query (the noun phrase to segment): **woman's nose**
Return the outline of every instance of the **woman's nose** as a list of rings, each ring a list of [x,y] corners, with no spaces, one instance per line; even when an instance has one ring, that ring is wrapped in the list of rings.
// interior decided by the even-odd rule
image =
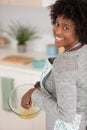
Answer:
[[[54,24],[53,28],[53,32],[57,34],[62,34],[62,30],[59,26],[55,26]]]

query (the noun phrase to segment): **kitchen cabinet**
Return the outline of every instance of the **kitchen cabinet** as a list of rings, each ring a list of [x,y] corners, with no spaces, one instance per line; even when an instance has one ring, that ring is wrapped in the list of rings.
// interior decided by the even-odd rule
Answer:
[[[43,111],[41,111],[39,115],[36,117],[32,119],[22,119],[18,117],[18,116],[13,113],[12,112],[3,110],[2,105],[2,95],[1,91],[2,83],[1,85],[2,81],[1,83],[2,78],[5,78],[12,79],[14,84],[14,87],[16,87],[22,84],[33,84],[40,79],[40,74],[41,76],[42,69],[35,69],[33,68],[31,63],[26,65],[19,65],[15,64],[5,63],[0,62],[0,78],[1,76],[0,85],[0,130],[13,130],[11,129],[18,130],[46,130],[45,125],[46,127],[45,117],[46,119],[45,112]],[[15,54],[15,55],[19,55],[32,56],[32,57],[42,55],[34,52],[27,52],[23,54],[21,54],[17,53],[14,49],[8,48],[6,49],[0,49],[0,59],[4,58],[3,57]],[[6,87],[8,87],[7,85]]]
[[[55,2],[55,0],[49,1],[51,0],[31,0],[33,1],[29,0],[0,0],[0,4],[5,4],[12,5],[25,6],[30,6],[41,7],[45,7]]]
[[[30,0],[0,0],[0,4],[2,5],[3,4],[12,5],[25,6],[32,6],[41,7],[42,5],[42,0],[35,0],[37,1],[33,0],[32,1]]]
[[[9,4],[14,5],[29,6],[42,6],[42,1],[40,0],[35,0],[37,1],[33,0],[9,0]]]
[[[4,5],[3,4],[7,5],[9,3],[8,0],[0,0],[0,5]]]

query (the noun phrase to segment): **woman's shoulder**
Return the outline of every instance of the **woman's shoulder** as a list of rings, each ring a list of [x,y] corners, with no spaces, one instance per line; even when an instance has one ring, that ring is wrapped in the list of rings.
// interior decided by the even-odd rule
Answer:
[[[72,56],[72,55],[71,55],[62,54],[58,55],[56,59],[54,61],[54,68],[58,70],[63,71],[74,70],[78,68],[78,55],[74,56],[76,55]]]
[[[78,55],[70,55],[63,53],[59,55],[58,55],[54,61],[61,63],[59,64],[64,64],[62,63],[66,64],[70,64],[75,63],[76,64],[79,57]]]

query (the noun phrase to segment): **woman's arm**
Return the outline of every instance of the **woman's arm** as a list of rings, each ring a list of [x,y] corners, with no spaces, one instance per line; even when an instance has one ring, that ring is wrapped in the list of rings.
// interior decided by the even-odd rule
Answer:
[[[54,67],[57,69],[54,69],[53,74],[54,76],[55,86],[54,86],[56,90],[56,99],[44,92],[36,90],[33,92],[32,97],[33,102],[35,102],[39,107],[43,109],[51,115],[52,115],[58,118],[59,119],[61,119],[65,121],[71,122],[74,118],[76,114],[76,110],[77,94],[76,82],[77,80],[77,73],[76,66],[71,68],[70,70],[66,65],[67,68],[66,69],[62,69],[60,63],[60,66]],[[63,63],[62,66],[64,65]]]

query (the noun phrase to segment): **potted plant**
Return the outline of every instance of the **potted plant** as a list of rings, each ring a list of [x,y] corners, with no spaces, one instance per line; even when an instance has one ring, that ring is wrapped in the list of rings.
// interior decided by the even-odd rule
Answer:
[[[20,24],[19,22],[14,22],[16,23],[12,23],[10,26],[9,24],[10,30],[9,34],[17,40],[18,50],[20,52],[25,52],[26,50],[26,42],[33,39],[37,38],[36,33],[36,32],[35,28],[31,28],[29,25],[28,27]]]

